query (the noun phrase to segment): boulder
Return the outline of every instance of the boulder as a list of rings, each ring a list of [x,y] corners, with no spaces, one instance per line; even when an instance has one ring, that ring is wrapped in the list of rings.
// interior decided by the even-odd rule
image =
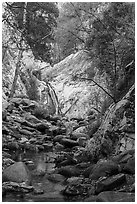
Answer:
[[[117,174],[119,175],[115,175],[113,176],[108,178],[101,181],[98,181],[96,187],[96,194],[97,194],[104,191],[112,190],[117,187],[121,186],[122,184],[126,183],[126,178],[125,174]]]
[[[107,192],[103,192],[98,195],[96,199],[96,202],[135,202],[135,194],[133,193],[122,192],[110,191],[105,191]]]
[[[74,166],[64,166],[66,167],[61,167],[57,169],[57,173],[62,175],[68,178],[74,176],[72,177],[76,177],[79,176],[81,172],[80,171],[79,169]]]
[[[24,182],[28,183],[29,185],[31,180],[29,169],[28,171],[28,169],[26,165],[22,162],[15,162],[14,164],[10,166],[5,169],[4,170],[2,176],[2,178],[3,182],[7,181],[11,181],[19,183]]]
[[[135,174],[135,157],[131,158],[130,158],[126,164],[123,169],[124,172],[128,173]]]
[[[104,177],[104,176],[117,174],[119,171],[118,165],[115,163],[114,162],[105,160],[106,161],[102,160],[104,161],[99,161],[94,167],[91,171],[90,176],[89,174],[89,178],[94,179],[92,180],[96,180],[100,178],[100,177]]]
[[[119,154],[116,156],[112,157],[112,160],[118,164],[125,163],[129,160],[129,158],[133,157],[134,154],[135,156],[135,149],[131,149],[131,150],[124,151],[120,154]]]

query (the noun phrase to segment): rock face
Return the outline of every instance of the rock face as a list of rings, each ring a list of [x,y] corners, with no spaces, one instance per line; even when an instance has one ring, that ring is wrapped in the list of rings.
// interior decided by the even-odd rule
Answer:
[[[105,88],[105,81],[104,77],[99,76],[99,75],[93,65],[91,59],[89,59],[88,54],[86,51],[80,51],[75,54],[72,54],[63,60],[59,63],[54,65],[54,67],[50,67],[47,69],[43,69],[42,72],[42,78],[47,80],[49,77],[49,79],[57,94],[59,100],[61,104],[63,104],[62,108],[62,112],[64,113],[68,110],[69,111],[65,114],[69,117],[83,117],[86,113],[91,107],[92,106],[89,102],[89,98],[93,101],[95,100],[94,96],[98,92],[100,96],[100,102],[102,102],[105,95],[104,92],[90,81],[84,81],[74,80],[74,76],[78,74],[78,75],[82,74],[83,77],[88,77],[88,72],[90,72],[90,77],[94,79],[95,81],[99,83]]]
[[[125,96],[118,103],[114,104],[112,104],[106,112],[102,121],[102,123],[99,129],[89,141],[86,148],[93,155],[100,155],[105,156],[113,152],[117,154],[117,153],[122,152],[126,150],[134,149],[135,143],[135,86],[133,85]]]
[[[28,169],[26,165],[22,162],[15,162],[14,164],[10,166],[5,169],[4,169],[3,173],[2,177],[3,175],[3,181],[11,181],[19,183],[24,182],[28,183],[29,185],[30,181],[30,174]]]

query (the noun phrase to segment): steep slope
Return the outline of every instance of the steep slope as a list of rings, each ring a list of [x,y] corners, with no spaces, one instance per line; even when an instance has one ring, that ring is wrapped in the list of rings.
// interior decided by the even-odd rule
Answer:
[[[42,78],[46,80],[50,80],[58,96],[61,105],[62,111],[64,114],[67,110],[67,113],[66,113],[68,117],[81,117],[85,116],[88,111],[93,107],[99,109],[102,102],[103,100],[104,102],[105,94],[103,90],[102,90],[96,85],[91,81],[90,82],[85,80],[85,81],[75,79],[75,75],[81,76],[87,78],[88,78],[88,74],[90,71],[90,77],[91,77],[103,87],[106,88],[105,81],[105,77],[98,74],[98,71],[94,66],[86,51],[79,51],[78,53],[72,54],[59,63],[55,65],[52,67],[46,68],[42,70]],[[97,98],[98,95],[98,100]]]

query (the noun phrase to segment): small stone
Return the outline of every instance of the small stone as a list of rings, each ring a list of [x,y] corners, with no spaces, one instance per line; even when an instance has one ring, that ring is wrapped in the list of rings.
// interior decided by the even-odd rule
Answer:
[[[40,194],[44,194],[44,190],[40,189],[34,189],[33,193],[36,195]]]
[[[65,178],[63,175],[59,174],[50,174],[52,175],[48,175],[47,178],[49,180],[56,183],[61,182],[62,182],[66,179]]]
[[[73,140],[64,138],[65,139],[63,139],[59,142],[67,148],[71,148],[75,146],[78,146],[78,142]]]
[[[53,144],[51,143],[44,143],[43,146],[45,151],[51,151],[53,147]]]
[[[63,138],[67,138],[66,137],[65,135],[56,135],[53,139],[54,142],[60,142]]]

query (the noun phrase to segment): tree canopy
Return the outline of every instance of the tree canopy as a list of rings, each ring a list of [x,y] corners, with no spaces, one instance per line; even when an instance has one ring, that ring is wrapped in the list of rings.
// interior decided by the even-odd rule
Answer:
[[[56,18],[57,18],[59,14],[58,9],[56,3],[48,2],[15,2],[11,3],[5,3],[5,11],[3,15],[3,22],[4,22],[16,32],[20,33],[21,39],[19,40],[24,40],[24,44],[26,45],[26,49],[30,48],[32,51],[36,59],[37,59],[50,62],[51,60],[51,47],[54,40],[54,29],[56,25]]]

